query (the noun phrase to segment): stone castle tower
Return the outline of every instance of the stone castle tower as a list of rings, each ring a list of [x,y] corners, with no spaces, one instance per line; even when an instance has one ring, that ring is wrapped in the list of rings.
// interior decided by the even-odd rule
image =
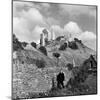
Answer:
[[[48,41],[48,31],[45,29],[43,29],[41,34],[40,35],[40,44],[41,46],[45,46]]]
[[[45,46],[48,42],[49,41],[55,40],[55,33],[54,32],[50,32],[46,29],[43,29],[41,34],[40,35],[40,44],[41,46]]]
[[[45,46],[44,35],[42,32],[40,35],[40,44],[41,46]]]
[[[53,31],[51,34],[51,40],[55,40],[55,33]]]

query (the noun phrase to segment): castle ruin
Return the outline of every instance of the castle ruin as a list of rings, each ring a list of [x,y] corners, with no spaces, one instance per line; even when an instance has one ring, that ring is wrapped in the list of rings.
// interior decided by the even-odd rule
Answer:
[[[43,46],[47,45],[49,41],[55,40],[55,33],[54,32],[50,32],[46,29],[43,29],[41,34],[40,35],[40,45]]]

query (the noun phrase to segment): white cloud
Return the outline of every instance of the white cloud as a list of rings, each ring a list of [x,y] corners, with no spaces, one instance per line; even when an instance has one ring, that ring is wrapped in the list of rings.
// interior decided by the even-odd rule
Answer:
[[[84,45],[85,45],[93,50],[97,51],[96,50],[96,39],[93,39],[85,41],[83,40]]]
[[[46,24],[44,20],[44,18],[40,12],[35,8],[32,8],[27,11],[22,11],[21,15],[23,16],[20,16],[24,18],[28,21],[28,25],[31,27],[29,28],[32,28],[37,25],[43,26],[47,25]]]
[[[61,35],[65,35],[63,33],[63,28],[62,28],[58,25],[52,25],[51,27],[51,31],[54,31],[56,36],[56,37]]]
[[[27,26],[27,24],[26,20],[22,18],[16,18],[18,17],[14,18],[13,19],[13,33],[16,34],[16,35],[20,41],[29,41],[29,39],[28,39],[31,33],[30,32]]]
[[[35,39],[35,42],[37,38],[33,38],[36,37],[36,35],[39,36],[34,32],[33,31],[36,27],[37,25],[41,27],[47,26],[46,25],[46,23],[43,16],[42,15],[39,11],[38,9],[34,8],[32,8],[25,10],[21,8],[20,12],[19,10],[16,10],[17,14],[16,12],[16,16],[13,15],[13,33],[15,33],[17,37],[18,37],[20,41],[24,41],[29,42]],[[20,5],[20,6],[24,5],[25,6],[24,4]],[[15,6],[14,6],[15,8],[17,7]],[[18,4],[17,5],[18,7]]]
[[[31,8],[27,11],[24,10],[20,13],[23,15],[20,16],[34,21],[34,20],[38,21],[36,20],[42,21],[43,19],[43,17],[41,13],[35,8]]]
[[[80,38],[84,44],[90,48],[94,50],[96,50],[96,35],[92,32],[86,31],[82,33],[81,32],[80,36],[78,36],[79,40]]]
[[[71,38],[70,38],[72,41],[74,37],[76,37],[81,40],[82,40],[83,43],[87,46],[94,50],[96,50],[96,35],[92,32],[87,31],[83,32],[80,28],[76,22],[71,22],[67,23],[64,27],[64,34],[68,37],[69,37],[71,33]]]
[[[14,1],[13,4],[13,16],[16,16],[14,17],[19,16],[20,16],[20,12],[23,10],[27,10],[34,7],[34,4],[30,2],[22,2]]]
[[[58,25],[59,23],[60,22],[52,17],[48,17],[47,19],[46,17],[46,21],[49,26],[54,25]]]
[[[96,35],[92,32],[86,31],[82,33],[81,34],[78,38],[83,40],[87,40],[96,39]]]
[[[40,39],[40,35],[42,32],[42,31],[45,27],[36,26],[33,30],[32,33],[32,40],[37,43],[38,43],[38,42]]]
[[[74,33],[78,33],[82,32],[82,31],[76,22],[73,22],[71,21],[64,26],[64,31],[67,32],[74,34]]]
[[[84,14],[92,16],[94,16],[95,18],[96,14],[96,6],[88,6],[74,5],[70,5],[60,4],[59,8],[60,6],[60,10],[61,14],[62,12],[66,14],[66,11],[69,15],[73,16],[77,15]]]
[[[51,17],[46,19],[40,12],[39,10],[41,6],[42,7],[48,8],[51,6],[47,3],[40,3],[43,5],[39,6],[38,4],[35,5],[34,3],[24,2],[14,2],[13,9],[14,9],[13,18],[13,34],[14,32],[20,41],[24,41],[28,42],[35,41],[35,42],[39,41],[40,37],[40,33],[42,32],[43,27],[48,27],[48,22],[51,26],[52,22],[56,22],[55,19],[54,19]]]
[[[65,36],[73,38],[78,36],[78,34],[79,36],[82,31],[76,22],[73,22],[71,21],[65,25],[64,28],[64,32]]]
[[[33,41],[37,43],[38,42],[40,38],[40,34],[41,34],[43,29],[45,28],[43,27],[38,26],[38,25],[33,28],[31,32],[29,28],[28,28],[26,20],[23,18],[22,19],[16,18],[12,19],[14,20],[13,26],[14,34],[16,34],[16,35],[20,41],[32,42]]]

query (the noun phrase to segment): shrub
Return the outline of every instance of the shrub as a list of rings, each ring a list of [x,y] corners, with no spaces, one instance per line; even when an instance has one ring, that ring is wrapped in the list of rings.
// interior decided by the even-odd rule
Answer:
[[[25,47],[26,47],[28,43],[26,42],[21,42],[22,46]]]
[[[77,76],[78,72],[79,74],[80,68],[81,67],[74,67],[73,66],[72,71],[74,77]]]
[[[21,43],[15,35],[14,33],[13,35],[13,51],[16,51],[20,49],[25,49],[23,48]]]
[[[60,41],[62,37],[63,39],[64,37],[65,36],[60,36],[56,38],[56,41]]]
[[[47,51],[45,47],[43,46],[42,45],[39,49],[43,54],[47,56]]]
[[[36,48],[37,46],[38,45],[34,42],[31,42],[32,47]]]
[[[57,58],[57,66],[58,66],[60,54],[58,53],[53,53],[53,56]]]
[[[60,54],[58,53],[53,53],[53,55],[54,57],[59,58],[60,56]]]
[[[73,64],[69,63],[67,65],[69,71],[71,71],[73,68]]]
[[[74,38],[74,41],[81,43],[83,42],[77,38]]]
[[[64,44],[60,46],[59,50],[65,50],[67,47],[67,43],[64,43]]]
[[[73,92],[75,89],[79,91],[82,90],[78,88],[81,87],[81,83],[83,83],[86,79],[88,75],[87,73],[82,71],[80,67],[82,66],[79,67],[73,67],[72,71],[73,75],[73,76],[74,77],[69,80],[67,85],[65,86],[68,87],[69,87],[69,85]]]
[[[45,66],[45,61],[43,59],[39,60],[37,58],[36,62],[36,66],[39,68],[44,68]]]
[[[87,73],[86,73],[82,71],[80,71],[75,78],[75,82],[76,80],[79,84],[80,83],[85,81],[87,77]]]
[[[78,47],[76,43],[76,42],[73,41],[68,43],[68,47],[70,47],[72,49],[78,49]]]
[[[81,67],[75,67],[72,69],[73,77],[74,75],[74,80],[79,83],[84,82],[86,79],[88,75],[87,70],[84,70],[83,66],[79,66]]]

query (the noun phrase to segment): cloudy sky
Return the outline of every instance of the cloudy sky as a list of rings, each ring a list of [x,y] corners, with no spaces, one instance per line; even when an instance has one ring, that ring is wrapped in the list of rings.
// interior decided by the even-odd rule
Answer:
[[[24,41],[29,42],[33,41],[38,42],[40,37],[41,30],[45,27],[46,28],[50,31],[54,31],[56,35],[56,36],[63,35],[68,36],[69,33],[72,34],[73,38],[75,36],[82,40],[84,44],[93,49],[96,50],[96,13],[96,6],[90,6],[74,5],[62,4],[48,3],[30,2],[13,1],[13,33],[16,34],[16,35],[20,41]]]

